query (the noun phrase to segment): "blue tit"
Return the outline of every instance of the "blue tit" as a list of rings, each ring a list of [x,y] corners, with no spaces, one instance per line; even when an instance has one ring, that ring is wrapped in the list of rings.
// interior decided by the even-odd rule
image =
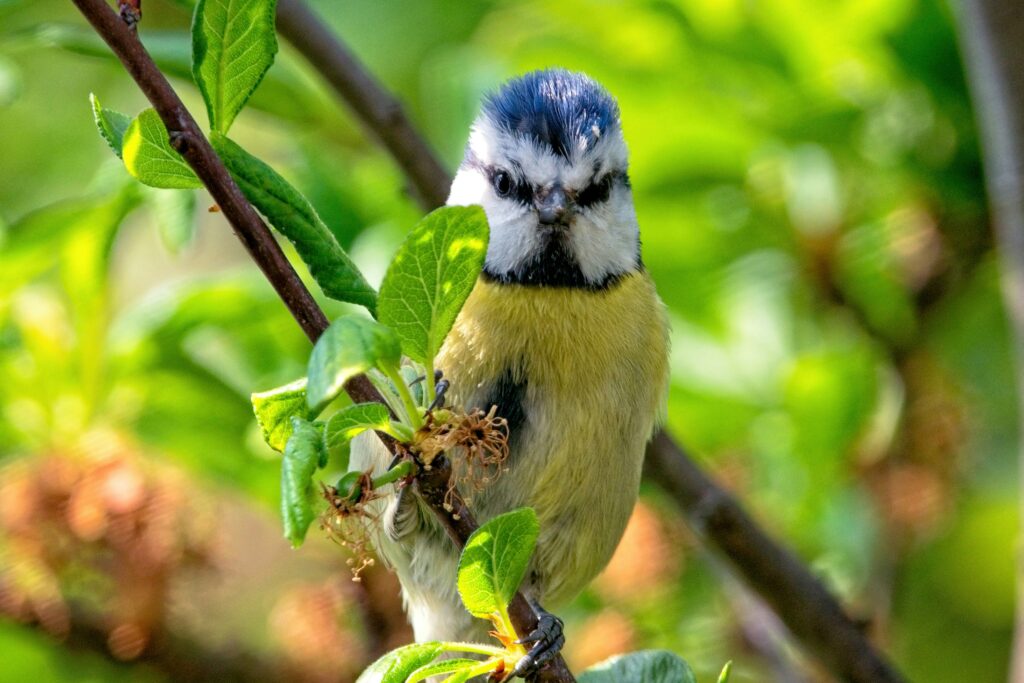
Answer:
[[[550,606],[573,598],[606,566],[621,537],[638,496],[644,450],[662,414],[668,378],[668,336],[665,310],[641,261],[639,233],[628,173],[628,156],[616,102],[597,82],[582,74],[554,69],[519,76],[485,99],[449,194],[448,205],[482,205],[490,223],[490,240],[482,273],[435,362],[450,383],[449,404],[487,410],[493,405],[508,422],[510,451],[506,471],[473,496],[471,506],[480,521],[525,505],[534,508],[541,524],[538,546],[522,588],[531,600]],[[397,573],[416,640],[485,640],[490,624],[471,617],[461,605],[455,585],[458,550],[415,497],[401,492],[377,501],[382,505],[378,551]],[[352,468],[384,470],[391,458],[373,435],[362,435],[353,445]]]

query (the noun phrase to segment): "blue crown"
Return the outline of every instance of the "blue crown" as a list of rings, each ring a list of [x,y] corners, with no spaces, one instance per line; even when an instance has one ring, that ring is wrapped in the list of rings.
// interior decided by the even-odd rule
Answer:
[[[606,134],[610,126],[617,124],[619,118],[618,105],[605,89],[586,75],[561,69],[550,69],[531,72],[508,82],[499,91],[485,98],[482,112],[498,126],[508,131],[527,135],[540,143],[548,145],[556,154],[566,158],[583,143],[589,149],[599,136]]]

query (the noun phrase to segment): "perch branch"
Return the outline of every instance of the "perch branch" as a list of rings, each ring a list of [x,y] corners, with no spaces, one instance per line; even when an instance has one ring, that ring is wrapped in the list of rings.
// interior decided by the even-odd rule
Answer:
[[[730,495],[704,474],[667,433],[661,432],[647,448],[647,471],[667,475],[653,478],[675,498],[697,530],[705,529],[704,538],[729,559],[734,569],[776,610],[794,636],[844,680],[882,683],[900,681],[901,677],[869,641],[818,579],[794,556],[770,538]],[[365,125],[384,141],[393,125],[398,127],[406,144],[399,150],[387,145],[394,158],[418,189],[423,208],[431,209],[444,203],[451,180],[430,148],[407,119],[393,96],[378,83],[340,40],[327,29],[300,0],[278,0],[278,30],[310,62],[362,118]],[[394,118],[379,115],[363,116],[362,111],[391,112]],[[431,169],[425,179],[422,168]],[[435,187],[430,193],[422,188]]]
[[[104,0],[71,0],[117,56],[158,113],[167,128],[171,142],[210,192],[237,235],[307,335],[314,343],[328,326],[328,320],[294,270],[266,225],[244,196],[186,108],[145,49],[131,26],[123,21]],[[444,509],[446,484],[442,487],[430,485],[424,487],[423,500],[434,512],[458,546],[462,547],[476,526],[463,501],[450,513]],[[518,592],[509,610],[513,624],[519,634],[528,634],[537,627],[538,616]],[[385,402],[365,376],[361,375],[347,382],[345,389],[354,402]],[[569,682],[574,680],[563,659],[558,657],[542,669],[536,680]],[[385,444],[395,453],[395,442],[385,438]],[[436,475],[429,479],[436,484]]]

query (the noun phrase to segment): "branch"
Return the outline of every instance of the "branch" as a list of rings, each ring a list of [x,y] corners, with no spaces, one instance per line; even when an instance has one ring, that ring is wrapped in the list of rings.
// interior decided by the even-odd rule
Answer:
[[[665,433],[660,433],[647,449],[646,467],[649,477],[672,495],[685,511],[691,527],[720,551],[747,582],[780,617],[795,636],[836,674],[844,680],[859,682],[895,682],[903,679],[872,646],[856,623],[845,614],[841,606],[818,579],[791,553],[773,541],[746,513],[734,497],[719,487],[698,468]]]
[[[704,474],[666,432],[661,432],[647,448],[647,471],[659,475],[651,477],[673,496],[696,529],[705,531],[704,538],[727,557],[735,569],[781,617],[791,632],[840,677],[853,681],[891,682],[902,680],[821,583],[794,556],[770,538],[730,495]],[[281,33],[297,49],[359,114],[365,109],[394,112],[404,136],[419,137],[394,100],[330,31],[298,0],[278,0],[278,27]],[[435,183],[445,189],[431,195],[421,192],[424,208],[433,208],[443,203],[450,180],[425,142],[405,146],[399,153],[388,147],[396,161],[419,188],[422,167],[433,168]],[[362,116],[364,124],[383,140],[394,122],[381,117]]]
[[[277,27],[280,35],[289,41],[326,79],[344,102],[348,104],[374,136],[379,139],[402,169],[414,187],[417,196],[423,208],[432,209],[445,203],[451,183],[451,178],[431,147],[417,131],[406,115],[400,102],[381,86],[359,61],[300,0],[277,0]]]
[[[237,235],[311,341],[315,342],[328,326],[328,320],[294,270],[266,225],[246,199],[182,102],[140,42],[134,30],[118,16],[104,0],[71,0],[118,57],[158,113],[167,128],[172,146],[181,154],[212,195]],[[448,473],[443,486],[439,488],[436,473],[422,487],[424,501],[439,519],[460,549],[477,526],[460,496],[450,513],[444,506],[444,493],[448,488],[449,468],[434,468]],[[538,625],[538,616],[518,591],[509,609],[512,624],[520,635],[530,634]],[[354,402],[385,402],[364,374],[346,382],[345,389]],[[560,655],[542,669],[536,680],[570,682],[575,680]],[[398,454],[395,442],[389,438],[381,438],[392,452]]]
[[[1024,428],[1024,49],[1024,5],[1018,2],[1000,2],[992,0],[963,0],[959,5],[959,26],[966,67],[980,129],[988,200],[992,211],[1001,265],[1001,285],[1009,322],[1018,386],[1019,424]],[[1018,591],[1011,680],[1024,680],[1024,568],[1018,563]],[[1024,439],[1019,445],[1020,467],[1024,473]]]

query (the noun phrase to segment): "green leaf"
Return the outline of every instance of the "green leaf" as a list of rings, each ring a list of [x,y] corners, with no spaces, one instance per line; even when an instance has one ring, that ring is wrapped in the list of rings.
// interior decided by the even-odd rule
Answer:
[[[400,370],[401,377],[410,390],[414,401],[418,404],[422,404],[424,399],[425,372],[422,366],[416,365],[404,364]]]
[[[202,183],[184,160],[170,145],[168,133],[156,110],[146,109],[131,122],[124,134],[122,149],[123,160],[130,174],[147,186],[169,189],[189,189],[201,187]]]
[[[305,125],[315,127],[336,121],[336,106],[327,96],[317,90],[312,79],[286,60],[277,59],[245,106]],[[192,37],[188,31],[150,29],[141,36],[147,51],[164,74],[192,84]],[[47,22],[36,27],[31,37],[36,43],[114,62],[118,59],[98,34],[88,26]],[[338,135],[348,135],[348,131],[339,131]]]
[[[456,658],[438,661],[419,668],[410,674],[404,683],[418,683],[432,676],[457,672],[474,667],[482,663],[478,660],[463,658]]]
[[[112,110],[103,108],[95,95],[90,92],[90,101],[96,126],[101,136],[120,159],[122,156],[123,138],[131,122],[131,116]]]
[[[314,424],[298,417],[291,417],[292,433],[287,442],[282,463],[281,488],[282,497],[281,505],[284,527],[284,535],[295,548],[301,545],[310,526],[316,518],[313,507],[315,496],[313,475],[324,459],[320,429]]]
[[[464,683],[469,680],[473,673],[472,669],[468,668],[464,668],[454,673],[443,680],[442,683]]]
[[[395,649],[381,657],[363,672],[355,683],[404,683],[412,673],[428,664],[438,657],[442,651],[442,644],[438,641],[412,644]]]
[[[340,393],[345,382],[356,375],[364,373],[372,368],[397,372],[401,357],[401,349],[397,338],[391,330],[370,319],[352,315],[337,319],[316,342],[309,361],[308,373],[307,402],[312,410],[319,412]]]
[[[730,661],[725,664],[719,676],[717,683],[728,683],[731,675],[732,665],[732,661]]]
[[[306,403],[306,379],[304,378],[282,386],[262,392],[252,393],[251,400],[253,408],[264,439],[270,447],[279,452],[283,452],[293,432],[292,417],[307,419],[313,416]]]
[[[327,423],[325,434],[325,441],[327,448],[334,448],[342,446],[359,434],[367,430],[377,430],[390,432],[390,413],[387,407],[380,403],[364,403],[347,406],[333,415]]]
[[[177,254],[190,244],[195,236],[196,222],[196,194],[188,191],[169,192],[158,190],[149,190],[148,203],[164,246],[171,252]]]
[[[245,195],[279,232],[291,241],[313,276],[326,295],[337,300],[364,305],[371,313],[375,312],[376,294],[305,197],[265,163],[250,154],[225,136],[215,133],[211,137],[211,142]]]
[[[488,224],[483,210],[477,206],[440,208],[427,215],[410,233],[390,265],[381,287],[378,303],[380,320],[398,333],[405,354],[418,362],[431,364],[475,283],[483,264],[489,236]]]
[[[458,591],[467,610],[475,616],[483,618],[502,613],[520,585],[535,547],[539,531],[539,525],[536,514],[532,508],[520,508],[493,518],[476,530],[469,538],[460,558],[458,573]]]
[[[276,0],[198,0],[192,26],[193,52],[193,76],[204,98],[213,130],[226,133],[235,118],[272,64],[278,48],[275,30]]]
[[[578,678],[579,683],[696,683],[696,679],[688,664],[672,652],[661,650],[646,650],[623,655],[617,655],[584,671]]]

